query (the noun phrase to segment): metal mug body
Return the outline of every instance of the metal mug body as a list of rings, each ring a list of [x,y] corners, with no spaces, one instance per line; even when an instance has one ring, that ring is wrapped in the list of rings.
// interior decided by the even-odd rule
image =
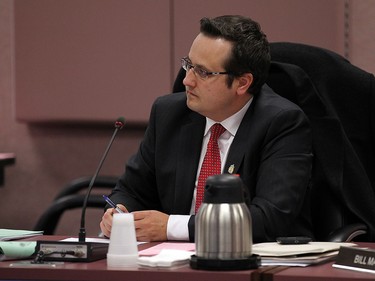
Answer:
[[[196,216],[195,235],[196,255],[201,258],[212,259],[241,259],[251,256],[252,248],[252,227],[251,216],[248,208],[245,203],[237,203],[233,204],[225,203],[216,204],[208,203],[203,203],[200,208]]]

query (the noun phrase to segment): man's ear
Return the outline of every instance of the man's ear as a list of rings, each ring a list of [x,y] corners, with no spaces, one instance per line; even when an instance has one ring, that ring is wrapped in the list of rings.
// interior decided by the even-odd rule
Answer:
[[[246,73],[236,79],[238,79],[238,85],[237,92],[238,94],[242,94],[247,93],[247,91],[250,87],[252,84],[254,79],[252,74],[250,73]]]

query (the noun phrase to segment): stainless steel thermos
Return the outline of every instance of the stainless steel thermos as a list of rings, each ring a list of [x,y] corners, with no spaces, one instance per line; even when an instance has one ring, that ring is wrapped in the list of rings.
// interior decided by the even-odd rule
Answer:
[[[258,264],[258,258],[252,255],[252,225],[250,212],[248,207],[245,203],[244,190],[242,180],[237,175],[224,174],[209,177],[206,181],[204,196],[204,200],[195,218],[195,238],[196,254],[192,258],[191,264],[192,268],[223,269],[242,269],[255,268]]]

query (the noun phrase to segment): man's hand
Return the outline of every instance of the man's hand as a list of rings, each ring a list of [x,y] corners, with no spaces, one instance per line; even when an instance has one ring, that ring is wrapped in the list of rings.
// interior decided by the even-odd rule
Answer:
[[[104,235],[105,236],[109,238],[110,237],[113,219],[113,213],[114,213],[118,212],[113,208],[108,208],[104,214],[103,213],[102,219],[100,223],[100,228],[102,232]],[[121,204],[117,204],[118,207],[122,210],[127,213],[128,212],[125,206]]]
[[[143,241],[147,242],[156,241],[167,241],[167,225],[169,217],[168,215],[161,212],[152,210],[151,211],[137,211],[133,212],[136,232],[137,241]]]

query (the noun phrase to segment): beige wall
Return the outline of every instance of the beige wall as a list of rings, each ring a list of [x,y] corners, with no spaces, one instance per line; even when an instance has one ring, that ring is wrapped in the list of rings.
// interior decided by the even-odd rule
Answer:
[[[86,0],[72,1],[50,0],[16,0],[14,8],[14,43],[16,99],[16,120],[29,122],[42,121],[108,121],[124,114],[130,122],[146,122],[151,105],[156,96],[169,92],[173,76],[179,68],[179,58],[186,55],[199,26],[199,19],[205,16],[213,16],[223,14],[243,14],[251,17],[260,22],[270,41],[293,41],[316,45],[341,52],[343,37],[343,2],[338,0],[315,0],[254,1],[248,0],[191,0],[187,1],[165,0]]]
[[[375,1],[371,0],[352,0],[348,2],[348,57],[352,63],[365,70],[372,73],[375,73]]]
[[[5,169],[5,185],[0,188],[0,228],[16,228],[31,229],[39,216],[64,184],[77,177],[93,174],[112,133],[112,124],[97,122],[94,117],[90,123],[77,122],[40,124],[19,122],[16,118],[16,96],[20,77],[15,77],[15,61],[14,34],[13,0],[0,0],[0,152],[16,152],[16,164]],[[349,56],[369,71],[373,71],[374,63],[366,63],[373,58],[374,43],[373,28],[363,28],[374,23],[371,13],[375,11],[375,1],[315,0],[258,0],[227,0],[204,1],[200,0],[178,1],[168,0],[168,14],[171,26],[168,71],[168,78],[158,81],[159,72],[147,73],[142,79],[128,78],[127,83],[146,83],[150,79],[158,85],[149,87],[150,94],[155,97],[169,91],[174,76],[179,66],[179,58],[186,54],[197,31],[199,18],[203,16],[212,16],[225,13],[240,13],[248,15],[259,21],[268,35],[270,41],[290,41],[306,43],[328,48],[341,54],[345,54],[345,3],[349,4]],[[131,123],[120,132],[104,165],[101,174],[119,174],[123,171],[124,163],[136,149],[143,135],[144,127],[136,123]],[[79,229],[79,211],[64,218],[69,224],[59,229],[59,234],[76,235]],[[93,234],[97,232],[97,227],[101,211],[92,215],[88,214],[89,233]],[[139,103],[145,102],[141,93],[135,92],[136,96],[128,97],[125,92],[122,103],[131,98]],[[156,57],[160,53],[150,46],[146,50]],[[144,49],[144,44],[134,44],[135,49]],[[367,12],[365,17],[359,16],[364,8]],[[98,3],[98,0],[91,0],[84,3]],[[104,76],[100,78],[105,81],[111,77]],[[39,0],[34,0],[29,2],[46,3]],[[60,88],[47,94],[56,94]],[[83,4],[83,0],[70,1]],[[126,18],[118,25],[126,24]],[[118,4],[126,1],[112,1]],[[158,26],[151,26],[157,32]],[[104,15],[110,19],[111,14]],[[163,92],[154,92],[158,89]],[[149,107],[150,103],[143,106]],[[85,18],[84,12],[81,16]]]

